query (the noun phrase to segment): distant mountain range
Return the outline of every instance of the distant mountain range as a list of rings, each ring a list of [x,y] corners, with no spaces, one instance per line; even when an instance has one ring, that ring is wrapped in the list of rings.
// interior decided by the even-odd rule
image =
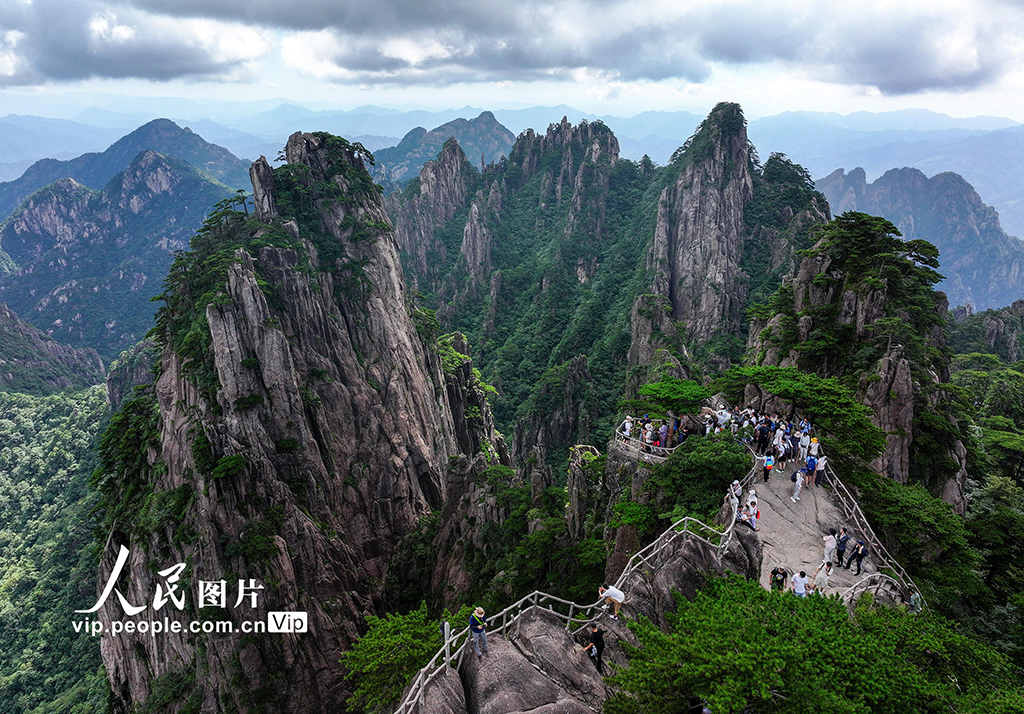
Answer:
[[[0,301],[48,335],[74,347],[93,347],[108,361],[142,338],[151,326],[155,309],[149,299],[160,293],[174,251],[186,249],[191,238],[215,203],[234,192],[179,158],[143,150],[98,193],[72,178],[64,178],[36,192],[0,225],[0,246],[17,267],[0,278]]]
[[[941,173],[929,178],[920,170],[912,168],[892,169],[869,185],[864,169],[857,168],[847,174],[841,169],[816,182],[816,186],[826,197],[834,214],[854,210],[882,216],[896,224],[906,240],[925,239],[940,249],[940,272],[947,277],[938,287],[947,294],[951,306],[969,304],[980,310],[1005,306],[1024,297],[1024,242],[1006,234],[1002,229],[996,210],[986,205],[971,185],[960,175],[950,172]]]
[[[98,190],[103,188],[115,175],[124,170],[141,151],[153,151],[177,157],[229,187],[246,189],[250,186],[248,176],[249,162],[239,159],[225,148],[210,143],[191,131],[182,129],[170,120],[157,118],[118,140],[103,152],[85,154],[67,161],[47,159],[36,162],[19,179],[0,184],[0,217],[9,215],[11,211],[35,191],[60,179],[70,178],[87,187]]]
[[[479,166],[481,161],[485,164],[493,163],[509,153],[515,140],[515,135],[499,122],[491,112],[482,112],[478,117],[468,120],[459,118],[429,131],[421,127],[417,127],[408,133],[397,146],[377,151],[375,156],[376,164],[372,172],[377,179],[401,184],[417,175],[424,164],[436,158],[447,140],[455,137],[469,160]]]

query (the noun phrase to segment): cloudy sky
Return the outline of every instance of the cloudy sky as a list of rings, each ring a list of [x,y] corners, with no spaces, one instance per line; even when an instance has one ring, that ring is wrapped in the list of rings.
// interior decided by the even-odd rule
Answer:
[[[415,105],[431,108],[471,105],[492,107],[566,103],[585,110],[632,114],[649,109],[705,110],[719,100],[741,101],[751,117],[793,109],[814,109],[844,112],[922,107],[962,116],[993,114],[1024,121],[1024,9],[1016,0],[863,0],[848,3],[819,0],[577,0],[558,2],[494,0],[127,0],[0,0],[0,101],[13,111],[45,106],[79,106],[102,94],[244,100],[283,98],[324,107],[348,108],[364,104]]]

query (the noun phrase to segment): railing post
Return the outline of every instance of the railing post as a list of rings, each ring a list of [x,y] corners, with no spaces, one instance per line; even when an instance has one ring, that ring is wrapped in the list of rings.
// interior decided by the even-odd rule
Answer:
[[[450,645],[451,631],[451,627],[449,621],[444,621],[444,637],[445,659],[446,667],[450,667],[451,661]]]
[[[575,608],[575,604],[570,604],[569,608],[569,612],[566,627],[567,632],[571,630],[572,619],[574,614]]]

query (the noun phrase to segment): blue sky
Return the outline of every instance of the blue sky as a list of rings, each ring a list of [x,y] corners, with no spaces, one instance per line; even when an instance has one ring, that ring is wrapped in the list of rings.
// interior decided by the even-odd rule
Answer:
[[[405,0],[384,2],[245,0],[0,0],[0,98],[9,111],[68,114],[115,97],[173,96],[200,100],[288,100],[325,107],[349,108],[364,104],[414,105],[430,108],[473,106],[503,107],[566,103],[585,110],[627,115],[653,109],[704,111],[719,100],[741,101],[750,117],[797,109],[849,112],[921,107],[960,116],[1002,115],[1024,122],[1024,8],[1009,0],[928,0],[835,2],[787,0],[692,2],[685,0],[575,0],[571,2],[510,2],[506,0]]]

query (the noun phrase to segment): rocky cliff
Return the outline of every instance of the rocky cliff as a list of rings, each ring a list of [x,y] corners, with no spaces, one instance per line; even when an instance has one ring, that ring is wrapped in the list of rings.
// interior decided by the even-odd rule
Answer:
[[[519,136],[507,157],[478,175],[453,141],[448,143],[435,161],[427,164],[416,181],[388,198],[387,207],[404,247],[406,276],[415,282],[446,330],[459,329],[477,350],[473,357],[499,394],[495,412],[501,428],[512,431],[518,417],[535,423],[521,426],[520,461],[542,437],[538,431],[543,425],[551,439],[543,442],[548,452],[564,456],[569,445],[586,436],[598,404],[615,400],[622,385],[608,380],[589,402],[566,403],[554,393],[564,389],[567,370],[589,375],[589,360],[575,364],[604,333],[614,333],[621,344],[628,303],[623,288],[635,275],[639,250],[627,231],[648,178],[635,163],[618,160],[618,142],[604,124],[583,122],[575,127],[565,119],[541,134],[528,129]],[[612,356],[611,337],[597,360],[616,360],[617,366],[601,365],[601,374],[623,369],[622,356]],[[539,406],[560,401],[559,416]]]
[[[118,174],[98,193],[71,179],[62,179],[34,194],[0,225],[0,244],[17,264],[16,270],[0,279],[0,297],[24,318],[48,334],[77,347],[91,347],[110,360],[143,337],[152,324],[151,298],[158,295],[175,251],[183,250],[213,204],[230,196],[232,192],[179,159],[148,151],[140,153],[123,172]]]
[[[426,293],[434,293],[439,289],[442,276],[455,260],[460,244],[455,241],[462,236],[458,232],[450,230],[446,232],[439,230],[465,209],[479,182],[479,175],[467,159],[456,138],[449,138],[437,157],[423,165],[417,180],[410,181],[403,191],[389,195],[385,203],[387,212],[394,225],[396,238],[407,277],[414,288]]]
[[[1024,242],[1004,233],[995,209],[985,204],[971,185],[958,174],[947,172],[928,177],[916,168],[892,169],[868,185],[864,170],[858,168],[846,173],[841,169],[818,181],[817,186],[826,196],[836,213],[852,210],[883,216],[894,223],[907,240],[924,239],[935,245],[940,250],[940,270],[945,277],[939,286],[947,295],[951,305],[970,304],[976,309],[998,308],[1024,297]]]
[[[110,529],[100,580],[104,583],[120,544],[131,546],[130,577],[121,582],[129,601],[145,602],[161,581],[156,571],[176,562],[192,563],[187,610],[165,609],[172,619],[202,618],[194,580],[256,579],[265,585],[253,610],[244,605],[211,613],[221,620],[266,619],[267,611],[307,611],[310,632],[302,637],[223,635],[176,637],[121,636],[103,639],[102,648],[118,710],[126,711],[162,693],[163,681],[178,680],[177,703],[211,711],[339,712],[347,687],[337,656],[356,638],[364,615],[381,612],[392,549],[430,510],[442,508],[452,489],[445,471],[451,457],[482,452],[500,460],[504,448],[495,434],[483,390],[469,365],[446,373],[430,331],[418,331],[411,317],[391,228],[358,150],[337,137],[297,133],[287,141],[287,165],[272,172],[260,164],[253,170],[262,223],[239,212],[222,212],[172,268],[158,324],[158,341],[163,347],[161,372],[151,399],[155,428],[141,446],[148,456],[135,475],[153,495],[135,510],[116,476],[125,465],[107,460],[104,492]],[[151,514],[152,507],[173,498],[178,510],[169,522]],[[141,412],[146,401],[126,404],[124,414]],[[109,605],[99,614],[104,621],[120,616]]]
[[[988,310],[976,313],[966,310],[958,311],[949,324],[949,344],[953,351],[960,354],[975,353],[988,353],[995,354],[1005,361],[1014,362],[1024,359],[1024,300],[1017,300],[1010,306],[996,310]]]
[[[741,358],[746,309],[755,301],[764,300],[784,277],[796,270],[796,250],[810,246],[812,229],[828,220],[829,210],[824,198],[814,191],[808,172],[779,155],[772,155],[762,168],[747,138],[745,120],[739,105],[724,103],[717,105],[685,145],[678,150],[660,180],[664,186],[658,198],[653,235],[646,254],[646,272],[653,277],[649,289],[635,299],[631,315],[632,335],[629,359],[631,377],[626,390],[630,394],[656,374],[684,376],[691,372],[718,371]]]
[[[70,387],[77,389],[101,383],[104,377],[104,364],[96,351],[91,349],[75,349],[59,343],[18,318],[16,314],[5,305],[0,304],[0,390],[40,395],[60,391]]]

